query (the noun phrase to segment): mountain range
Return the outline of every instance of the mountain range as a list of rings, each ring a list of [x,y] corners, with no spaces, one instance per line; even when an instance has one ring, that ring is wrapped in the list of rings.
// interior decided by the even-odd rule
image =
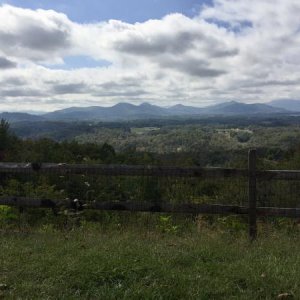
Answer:
[[[21,122],[28,121],[32,122],[39,121],[118,121],[127,120],[148,119],[170,117],[206,116],[221,115],[225,116],[246,115],[291,113],[292,112],[300,112],[300,101],[294,100],[278,100],[266,104],[258,103],[248,104],[232,101],[200,108],[198,107],[187,106],[180,104],[166,108],[147,103],[143,103],[139,105],[135,105],[128,103],[119,103],[110,107],[93,106],[87,107],[72,107],[52,112],[39,115],[35,115],[27,113],[8,112],[0,113],[0,119],[5,119],[11,122]]]
[[[277,108],[282,108],[288,110],[292,112],[300,112],[300,100],[286,99],[277,99],[279,100],[274,100],[268,103],[270,105]]]

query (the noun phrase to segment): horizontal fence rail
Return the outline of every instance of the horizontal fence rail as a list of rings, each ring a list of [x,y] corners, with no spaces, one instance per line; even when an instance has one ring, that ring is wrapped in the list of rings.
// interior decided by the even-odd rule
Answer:
[[[62,207],[66,209],[73,209],[79,211],[86,209],[114,211],[145,212],[183,213],[200,214],[238,214],[245,215],[249,214],[249,208],[244,206],[209,204],[177,204],[165,203],[157,204],[154,202],[132,202],[128,201],[124,202],[117,201],[99,202],[92,202],[88,204],[84,204],[72,201],[47,199],[42,199],[19,197],[0,197],[0,205],[13,206],[23,208],[45,208],[58,209]],[[279,217],[300,218],[300,208],[287,208],[265,207],[257,207],[256,212],[258,216],[270,216]]]
[[[201,177],[205,178],[228,177],[239,177],[248,175],[248,169],[214,168],[186,167],[153,166],[135,165],[104,165],[74,164],[59,164],[45,163],[41,164],[29,163],[0,163],[0,173],[15,174],[43,173],[52,174],[79,174],[113,176],[155,176],[159,177],[163,176],[172,177]]]
[[[135,165],[119,165],[85,164],[43,163],[44,164],[34,163],[0,163],[0,173],[11,174],[28,174],[33,173],[58,174],[81,174],[111,176],[146,176],[169,177],[190,177],[215,178],[238,177],[249,177],[249,169],[222,168],[214,167],[209,168],[193,167],[173,167],[167,166]],[[255,175],[256,179],[275,180],[300,180],[300,170],[256,170]]]
[[[272,180],[300,180],[300,170],[262,170],[264,171],[257,170],[255,174],[255,177],[259,179]]]

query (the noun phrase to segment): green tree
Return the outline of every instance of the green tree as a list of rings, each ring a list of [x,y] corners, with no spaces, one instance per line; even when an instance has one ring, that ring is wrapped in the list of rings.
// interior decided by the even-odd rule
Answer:
[[[12,136],[9,129],[10,129],[10,126],[8,122],[3,119],[1,119],[0,124],[0,161],[3,161],[5,157],[7,151],[11,145],[12,140]]]

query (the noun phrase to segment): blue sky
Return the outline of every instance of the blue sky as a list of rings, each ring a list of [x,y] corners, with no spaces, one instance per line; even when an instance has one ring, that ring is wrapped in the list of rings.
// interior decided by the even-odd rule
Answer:
[[[299,56],[300,40],[300,0],[292,0],[139,0],[0,0],[0,111],[30,110],[47,111],[73,106],[89,106],[94,105],[109,106],[121,102],[129,102],[135,104],[146,102],[167,106],[178,104],[201,106],[233,100],[249,103],[270,101],[277,98],[292,99],[300,99],[300,60]]]
[[[78,22],[97,22],[111,19],[115,19],[130,23],[139,22],[143,22],[149,19],[159,19],[167,14],[178,12],[189,16],[193,16],[198,13],[202,5],[210,3],[212,2],[209,0],[83,0],[71,0],[67,1],[59,0],[6,0],[7,1],[0,0],[1,5],[5,3],[19,7],[37,9],[37,8],[50,9],[65,13],[72,20]]]
[[[32,0],[0,0],[0,4],[6,4],[13,5],[18,7],[34,9],[51,9],[66,14],[72,21],[80,23],[89,23],[105,21],[112,19],[120,20],[129,23],[144,22],[150,19],[160,19],[168,14],[175,13],[181,13],[187,16],[193,17],[198,14],[203,5],[211,4],[211,0],[84,0],[71,0],[67,1],[57,0],[44,0],[40,1]],[[89,68],[98,67],[105,67],[111,64],[104,60],[94,60],[91,58],[83,56],[73,56],[64,58],[64,64],[48,66],[53,69],[75,69],[83,67]]]

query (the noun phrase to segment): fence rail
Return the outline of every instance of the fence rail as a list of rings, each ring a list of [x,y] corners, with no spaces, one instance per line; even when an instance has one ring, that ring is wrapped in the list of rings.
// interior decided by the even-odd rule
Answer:
[[[11,174],[31,174],[35,173],[52,174],[78,174],[112,176],[146,176],[169,177],[189,177],[212,178],[243,177],[249,177],[249,169],[222,168],[214,167],[207,168],[195,167],[172,167],[168,166],[136,165],[119,165],[85,164],[43,163],[0,163],[0,173]],[[300,170],[256,170],[255,175],[256,179],[275,180],[300,180]]]
[[[115,201],[99,202],[94,202],[87,204],[87,205],[79,202],[48,199],[41,199],[21,197],[0,197],[0,205],[4,205],[25,208],[45,208],[58,209],[61,207],[78,210],[88,209],[114,211],[146,212],[184,213],[199,214],[234,214],[249,215],[249,207],[232,205],[206,204],[176,204],[166,203],[156,204],[152,202],[132,202],[128,201],[124,202]],[[256,216],[272,216],[279,217],[300,218],[300,208],[288,208],[266,207],[256,207]]]
[[[181,204],[161,203],[157,204],[155,201],[139,202],[121,201],[117,202],[113,201],[109,202],[96,202],[90,201],[87,205],[78,201],[67,201],[44,199],[36,199],[17,197],[0,197],[0,205],[4,205],[22,207],[37,207],[57,209],[62,206],[79,210],[86,209],[131,211],[154,212],[206,214],[240,214],[249,216],[249,235],[252,240],[257,236],[256,216],[272,216],[281,217],[300,218],[300,208],[257,207],[257,190],[256,183],[257,179],[268,180],[300,180],[300,171],[282,170],[256,170],[256,150],[249,150],[248,163],[248,169],[214,168],[184,167],[152,166],[108,165],[73,164],[35,163],[0,163],[0,174],[58,174],[62,175],[69,174],[78,174],[112,176],[145,176],[168,177],[193,177],[206,179],[207,178],[226,178],[243,177],[248,180],[248,206],[221,205],[219,204],[206,204],[186,203]]]
[[[45,163],[41,164],[35,163],[0,163],[0,173],[15,174],[45,173],[48,174],[79,174],[113,176],[146,176],[169,177],[195,177],[210,178],[239,177],[248,175],[248,169],[215,168],[184,167],[155,166],[147,165],[149,166],[139,165],[107,165],[75,164],[59,164]]]

